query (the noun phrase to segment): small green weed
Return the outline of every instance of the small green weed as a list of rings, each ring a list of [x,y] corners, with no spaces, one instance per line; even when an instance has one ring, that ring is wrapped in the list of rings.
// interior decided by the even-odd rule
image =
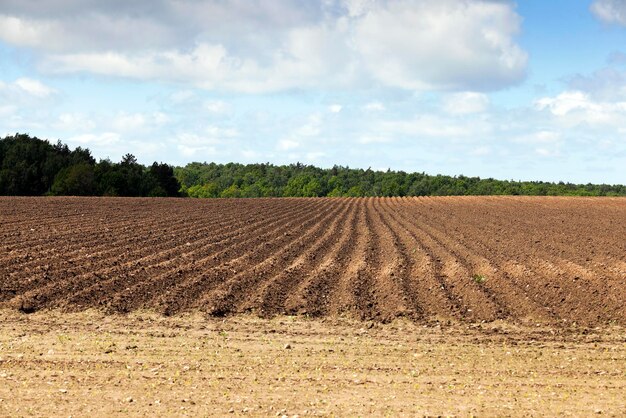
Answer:
[[[478,274],[474,274],[472,277],[473,281],[479,284],[481,284],[485,282],[486,281],[486,277],[484,275]]]

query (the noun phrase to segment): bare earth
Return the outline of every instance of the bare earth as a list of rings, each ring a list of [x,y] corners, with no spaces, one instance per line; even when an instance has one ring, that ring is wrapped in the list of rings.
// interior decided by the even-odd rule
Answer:
[[[534,323],[605,325],[626,323],[626,198],[445,197],[441,198],[372,198],[228,199],[0,198],[0,306],[33,312],[46,307],[73,311],[95,308],[118,314],[144,308],[171,315],[183,312],[203,312],[216,317],[241,313],[254,313],[265,318],[283,314],[319,317],[348,317],[386,322],[402,316],[418,322],[441,318],[473,322],[501,319],[516,323]]]
[[[488,324],[424,326],[401,319],[390,324],[280,317],[269,320],[244,315],[225,319],[207,319],[196,314],[170,317],[138,312],[126,316],[108,315],[91,311],[75,314],[48,311],[29,315],[0,310],[0,416],[219,416],[230,415],[271,416],[368,415],[545,416],[623,416],[626,412],[626,329],[615,327],[599,329],[575,328],[515,327],[499,321]]]
[[[224,200],[88,198],[0,198],[0,416],[204,416],[245,415],[278,416],[336,415],[583,416],[626,416],[626,198],[539,198],[517,197],[231,199]]]

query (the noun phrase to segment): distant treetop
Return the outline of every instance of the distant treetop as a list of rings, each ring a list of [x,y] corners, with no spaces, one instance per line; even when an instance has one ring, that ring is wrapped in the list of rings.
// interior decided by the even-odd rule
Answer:
[[[192,162],[183,167],[172,167],[165,163],[154,162],[149,168],[139,164],[136,157],[128,152],[118,164],[107,159],[96,162],[89,149],[78,147],[73,150],[59,140],[56,144],[23,134],[17,134],[0,139],[0,195],[77,195],[140,196],[184,196],[204,198],[229,197],[414,196],[469,195],[543,195],[588,196],[626,196],[626,185],[556,183],[483,179],[478,177],[431,175],[422,172],[376,171],[337,166],[325,169],[299,163],[287,165],[230,163],[224,164]]]

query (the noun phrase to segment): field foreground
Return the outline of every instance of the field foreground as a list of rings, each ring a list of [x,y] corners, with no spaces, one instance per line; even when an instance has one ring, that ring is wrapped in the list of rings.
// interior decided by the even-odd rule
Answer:
[[[580,416],[622,416],[626,411],[626,329],[616,326],[601,328],[557,328],[513,326],[501,321],[484,324],[420,325],[402,318],[389,324],[331,319],[308,320],[296,317],[277,317],[270,320],[244,315],[223,319],[204,317],[198,314],[169,317],[143,312],[121,316],[92,311],[77,313],[43,311],[28,316],[13,310],[0,310],[0,416],[198,416],[253,415],[258,416],[379,415]]]
[[[626,198],[502,197],[445,197],[437,198],[353,198],[225,199],[212,200],[125,198],[0,198],[0,306],[30,313],[47,307],[75,311],[93,308],[116,314],[146,309],[169,315],[199,311],[215,317],[251,312],[265,318],[285,314],[312,317],[343,317],[384,322],[403,317],[419,322],[445,319],[476,323],[503,320],[519,324],[540,322],[557,326],[626,324]]]

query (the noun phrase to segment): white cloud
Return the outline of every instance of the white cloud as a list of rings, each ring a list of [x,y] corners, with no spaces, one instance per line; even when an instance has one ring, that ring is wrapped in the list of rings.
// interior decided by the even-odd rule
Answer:
[[[204,108],[211,113],[219,114],[223,114],[228,112],[230,108],[230,106],[225,102],[217,100],[212,100],[204,103]]]
[[[352,68],[344,62],[335,62],[346,54],[332,53],[342,45],[324,34],[324,30],[305,29],[288,34],[288,44],[282,49],[275,52],[273,60],[266,66],[252,58],[232,56],[223,45],[200,43],[188,52],[181,52],[177,50],[147,51],[133,54],[114,51],[80,53],[72,54],[52,54],[47,56],[42,67],[44,71],[57,74],[83,72],[101,75],[110,75],[147,80],[172,81],[183,84],[188,84],[208,90],[221,90],[254,93],[272,92],[287,89],[350,84]]]
[[[179,153],[184,157],[188,159],[198,160],[202,160],[208,157],[217,155],[217,145],[224,146],[228,140],[237,135],[236,131],[232,129],[209,125],[198,133],[190,132],[182,132],[176,135],[174,142]]]
[[[626,99],[626,73],[614,67],[607,67],[596,71],[589,75],[576,75],[568,79],[568,89],[574,91],[580,91],[589,95],[592,99],[602,101],[617,101]],[[609,59],[614,61],[611,63],[619,65],[619,62],[614,62],[619,59],[615,53]]]
[[[494,127],[484,119],[478,118],[470,120],[462,120],[457,118],[445,117],[435,114],[430,113],[418,115],[411,119],[389,120],[381,121],[376,124],[377,131],[388,137],[393,137],[432,138],[443,138],[452,140],[463,139],[479,140],[485,136],[492,133]]]
[[[285,151],[295,149],[299,147],[300,143],[297,141],[290,139],[282,139],[278,141],[277,148],[280,150]]]
[[[68,143],[74,143],[82,145],[94,145],[98,146],[107,145],[112,145],[120,142],[120,134],[113,132],[106,132],[99,134],[83,134],[69,137],[67,140]]]
[[[53,94],[55,90],[45,85],[38,80],[27,78],[19,78],[14,83],[17,87],[31,95],[41,98],[45,98]]]
[[[288,151],[300,148],[309,148],[311,145],[315,144],[322,131],[324,123],[324,119],[320,113],[313,113],[306,116],[303,121],[300,117],[290,122],[293,127],[288,134],[277,141],[276,145],[276,149],[280,151]]]
[[[262,154],[259,152],[253,150],[247,149],[242,149],[244,150],[240,150],[241,156],[247,160],[254,160],[259,158]]]
[[[375,101],[373,102],[368,103],[362,107],[365,111],[376,112],[384,111],[386,109],[385,108],[384,104],[380,102]]]
[[[470,92],[464,92],[448,95],[443,101],[443,109],[448,113],[454,115],[463,115],[483,112],[488,108],[489,102],[488,96],[482,93]]]
[[[200,131],[200,133],[188,132],[182,132],[176,135],[176,139],[175,142],[187,146],[192,146],[197,148],[199,146],[223,144],[229,140],[238,136],[238,130],[231,128],[224,128],[210,124]]]
[[[182,85],[217,90],[256,93],[303,89],[370,86],[374,83],[411,90],[434,89],[483,91],[497,89],[518,83],[524,78],[527,57],[515,41],[521,23],[513,4],[507,1],[473,0],[444,0],[435,2],[422,0],[362,0],[307,2],[288,0],[261,2],[166,1],[160,2],[140,1],[108,6],[99,2],[69,2],[52,0],[39,8],[13,1],[4,6],[4,14],[0,15],[0,40],[12,45],[29,47],[36,51],[41,70],[51,73],[85,73],[178,83]]]
[[[302,137],[314,137],[319,135],[321,131],[322,127],[322,118],[320,114],[315,113],[308,116],[306,123],[302,125],[296,130],[295,135]]]
[[[60,52],[83,51],[98,49],[144,49],[150,42],[152,46],[173,46],[180,37],[178,30],[165,22],[159,22],[149,16],[149,11],[145,14],[136,16],[116,14],[112,9],[98,13],[89,2],[82,2],[82,8],[74,14],[59,15],[52,17],[31,11],[21,16],[7,14],[8,10],[3,3],[4,14],[0,14],[0,40],[17,46],[30,47],[39,50]],[[68,5],[58,5],[59,9],[64,10]]]
[[[328,107],[328,108],[330,112],[334,113],[338,113],[342,111],[343,106],[339,104],[333,104]]]
[[[237,130],[233,128],[224,128],[213,125],[208,125],[205,130],[211,138],[233,138],[239,135]]]
[[[309,162],[315,163],[317,162],[326,155],[326,153],[319,151],[314,151],[310,152],[305,153],[305,160]]]
[[[17,107],[13,105],[0,105],[0,116],[4,117],[14,114],[17,109]]]
[[[591,10],[594,15],[601,20],[607,23],[615,23],[621,25],[626,26],[626,3],[622,0],[595,0],[590,7]]]
[[[120,112],[110,122],[112,127],[119,132],[127,133],[150,132],[168,123],[170,119],[168,115],[162,112],[145,113],[139,112],[130,113],[124,112]]]
[[[351,17],[358,17],[363,15],[370,11],[375,5],[375,0],[346,0],[345,4],[348,11],[348,15]]]
[[[435,2],[400,0],[382,4],[370,10],[356,25],[354,42],[365,64],[378,80],[387,85],[413,90],[432,89],[467,90],[490,90],[517,83],[525,77],[527,54],[513,41],[520,28],[520,19],[509,2],[444,0]]]
[[[47,113],[47,107],[54,103],[59,97],[56,90],[50,87],[38,80],[23,77],[10,82],[6,82],[0,81],[0,116],[2,116],[2,120],[0,120],[0,129],[8,129],[9,132],[32,132],[39,131],[39,129],[52,125],[57,121],[51,120],[42,120],[42,116]]]
[[[475,148],[470,151],[470,154],[474,156],[484,156],[489,155],[493,152],[489,146],[481,146],[476,148]]]
[[[358,143],[363,144],[389,143],[394,141],[391,138],[383,136],[378,136],[365,135],[361,136],[357,139]]]
[[[178,104],[186,102],[195,97],[195,92],[191,90],[181,90],[175,92],[170,95],[170,99],[174,104]]]
[[[538,144],[550,144],[558,142],[563,138],[561,132],[545,130],[536,132],[530,133],[514,137],[512,141],[525,144],[531,143]]]
[[[207,157],[208,156],[213,156],[217,154],[216,148],[212,146],[191,146],[183,144],[178,144],[177,148],[180,154],[185,157],[197,161]]]
[[[579,91],[566,91],[555,97],[547,97],[539,99],[536,103],[536,105],[539,110],[548,109],[555,115],[559,116],[563,116],[574,110],[590,110],[596,108],[597,110],[597,106],[591,102],[587,94]]]
[[[95,129],[95,124],[93,120],[82,114],[78,113],[62,113],[58,118],[58,119],[53,125],[54,128],[64,131],[76,132],[77,131],[89,131]]]
[[[139,113],[122,113],[115,118],[113,122],[113,127],[117,130],[125,132],[139,130],[143,128],[146,124],[146,118],[143,114]]]
[[[151,116],[154,126],[158,127],[166,124],[171,121],[170,117],[166,114],[162,112],[154,112]]]
[[[593,126],[613,126],[619,128],[624,128],[626,121],[626,102],[605,102],[593,100],[588,94],[578,91],[566,91],[554,97],[545,97],[536,101],[535,105],[538,110],[547,110],[560,121],[570,126],[574,126],[584,123]]]
[[[18,46],[29,46],[33,47],[41,44],[46,35],[50,30],[50,24],[46,24],[40,21],[38,25],[33,22],[24,20],[14,16],[0,15],[0,39],[8,43]]]
[[[552,157],[560,155],[560,152],[556,149],[551,149],[540,147],[539,148],[535,148],[534,152],[538,155],[544,157]]]

